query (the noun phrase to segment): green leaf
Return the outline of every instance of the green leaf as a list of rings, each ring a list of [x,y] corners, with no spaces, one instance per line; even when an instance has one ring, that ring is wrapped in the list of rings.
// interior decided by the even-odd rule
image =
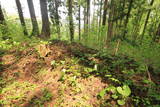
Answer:
[[[66,61],[60,61],[62,65],[63,64],[64,66],[65,62]]]
[[[99,94],[99,95],[102,99],[104,97],[106,93],[106,89],[102,90]]]
[[[109,75],[105,75],[105,77],[112,77],[112,75],[108,74]]]
[[[118,97],[118,96],[114,94],[115,95],[112,95],[113,100],[114,99],[117,99]]]
[[[109,91],[108,88],[110,88],[110,87],[106,88],[100,91],[100,93],[98,94],[98,97],[103,98],[108,90]],[[112,86],[111,86],[112,87]]]
[[[125,104],[125,100],[117,100],[117,103],[120,105],[124,105]]]
[[[120,83],[120,81],[118,79],[114,78],[108,78],[111,80],[115,82]]]
[[[125,85],[122,87],[117,87],[117,89],[118,93],[126,97],[127,97],[131,94],[131,90],[130,90],[129,86]]]
[[[107,92],[111,91],[113,93],[117,92],[116,91],[116,87],[114,86],[108,86],[110,87],[106,88],[106,91],[109,91]]]
[[[52,66],[56,64],[56,61],[54,60],[50,62],[52,63],[51,64]]]
[[[125,92],[125,95],[128,96],[131,94],[131,91],[129,87],[130,86],[124,85],[123,88]]]

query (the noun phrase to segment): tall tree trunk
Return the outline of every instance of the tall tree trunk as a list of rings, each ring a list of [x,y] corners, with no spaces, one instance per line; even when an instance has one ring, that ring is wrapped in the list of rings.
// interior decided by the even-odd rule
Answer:
[[[156,32],[156,35],[160,37],[160,25],[159,23],[158,28]]]
[[[35,35],[39,35],[39,29],[36,17],[35,12],[34,5],[33,4],[33,0],[27,0],[30,14],[31,19],[33,28],[32,31],[32,32],[31,36]]]
[[[154,41],[152,42],[160,42],[160,25],[159,23],[157,30],[156,28],[156,32],[152,40]]]
[[[73,0],[68,0],[68,10],[69,22],[70,36],[71,43],[74,39],[74,27],[73,22],[72,9],[73,6],[72,5]]]
[[[99,24],[99,9],[96,9],[96,23],[95,21],[96,25],[96,31],[97,35],[99,35],[99,28],[98,30]],[[97,36],[98,37],[99,39],[99,36]],[[98,8],[99,8],[99,7],[98,6]]]
[[[87,30],[85,29],[87,28],[86,25],[87,16],[86,13],[86,7],[84,5],[84,12],[83,10],[84,18],[84,34],[86,34]]]
[[[102,18],[102,10],[103,0],[101,0],[100,3],[100,12],[99,25],[99,32],[100,30],[101,24],[102,20],[101,22]]]
[[[50,25],[48,15],[47,5],[47,1],[45,0],[40,0],[40,4],[42,19],[42,26],[41,37],[44,38],[49,38],[50,36]]]
[[[137,38],[139,35],[141,25],[140,21],[141,22],[143,14],[145,14],[141,11],[141,7],[138,8],[140,9],[138,9],[136,17],[134,21],[137,23],[135,24],[134,25],[134,26],[132,30],[133,38],[132,36],[132,41],[135,42],[136,42]]]
[[[85,26],[86,22],[85,16],[86,18],[85,13],[85,6],[83,9],[83,23],[84,27],[83,25],[84,33],[85,35],[86,30],[85,28],[86,24]]]
[[[87,0],[87,18],[86,22],[87,26],[86,31],[87,29],[87,34],[88,34],[90,27],[90,0]]]
[[[19,0],[15,0],[16,2],[17,7],[20,20],[21,24],[23,28],[23,31],[24,35],[28,35],[28,34],[25,22],[22,9],[21,4]]]
[[[0,24],[4,25],[1,27],[2,34],[2,38],[5,39],[7,37],[5,36],[8,31],[7,25],[5,21],[4,15],[1,7],[1,3],[0,6]]]
[[[49,16],[51,20],[53,25],[55,25],[55,0],[50,0],[49,5],[48,4],[49,10],[48,11],[50,12]]]
[[[125,14],[124,9],[125,11],[126,0],[122,0],[122,13],[121,11],[122,16],[120,20],[120,27],[122,27],[123,18],[125,17],[123,17]]]
[[[93,0],[93,10],[92,23],[92,27],[95,31],[96,26],[95,28],[95,22],[96,18],[95,13],[96,13],[95,9],[96,11],[95,6],[95,0]]]
[[[147,15],[144,26],[143,31],[141,36],[141,40],[140,42],[141,44],[144,37],[145,32],[148,22],[150,16],[151,10],[152,9],[150,9],[147,14]],[[154,0],[152,0],[150,4],[150,6],[152,6],[154,2]]]
[[[58,10],[59,6],[59,1],[57,0],[55,0],[55,12],[56,10],[55,19],[56,25],[58,36],[59,40],[60,38],[60,25],[59,14]]]
[[[4,24],[5,19],[4,16],[1,6],[1,3],[0,6],[0,24]]]
[[[79,40],[81,40],[81,5],[79,3]]]
[[[132,8],[133,0],[130,0],[128,10],[126,17],[125,23],[124,24],[125,30],[124,31],[123,38],[125,38],[127,31],[127,27],[130,15],[131,10]]]
[[[108,0],[105,0],[104,4],[103,17],[102,25],[105,26],[106,24],[106,20],[107,10]]]
[[[111,0],[110,7],[109,5],[110,9],[108,23],[108,30],[107,35],[106,46],[109,47],[110,42],[113,35],[113,19],[112,21],[114,14],[114,8],[113,3],[114,5],[114,0]]]

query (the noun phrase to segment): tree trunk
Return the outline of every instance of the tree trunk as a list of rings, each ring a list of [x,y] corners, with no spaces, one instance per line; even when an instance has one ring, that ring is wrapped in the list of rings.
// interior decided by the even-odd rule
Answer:
[[[42,19],[42,26],[41,37],[44,38],[49,38],[50,36],[50,25],[48,15],[47,5],[47,1],[45,0],[40,0],[40,4]]]
[[[58,0],[55,0],[55,12],[56,10],[55,19],[56,25],[58,37],[60,40],[60,25],[59,14],[58,10],[59,6],[59,4]]]
[[[4,24],[5,19],[4,16],[1,6],[1,3],[0,6],[0,24]]]
[[[139,35],[141,25],[140,21],[141,22],[143,14],[144,14],[141,10],[142,7],[140,6],[137,12],[137,13],[136,17],[134,21],[137,23],[135,24],[134,25],[134,26],[132,30],[132,36],[133,34],[132,38],[132,41],[135,42],[136,42],[137,38]]]
[[[95,27],[96,15],[95,17],[96,12],[95,9],[96,11],[95,6],[95,0],[93,0],[93,10],[92,23],[92,29],[96,30],[94,29],[97,27]]]
[[[86,24],[85,26],[86,22],[86,13],[85,15],[86,11],[85,12],[86,8],[84,6],[83,11],[83,19],[84,27],[83,25],[84,31],[84,35],[86,32]]]
[[[127,31],[127,27],[130,15],[131,10],[132,8],[133,0],[130,0],[130,1],[127,14],[126,16],[126,20],[124,24],[125,29],[124,30],[123,38],[125,38]]]
[[[88,34],[90,27],[90,0],[87,0],[87,16],[86,25],[87,29],[86,27],[87,33]]]
[[[152,9],[150,9],[147,14],[147,15],[144,26],[143,31],[141,37],[141,42],[140,40],[141,44],[144,37],[145,32],[148,22],[150,16],[151,10]],[[154,2],[154,0],[152,0],[150,4],[150,6],[152,6]]]
[[[22,9],[21,4],[19,0],[15,0],[16,2],[17,7],[20,20],[21,24],[23,28],[23,31],[24,35],[28,35],[28,32],[27,31],[25,22]]]
[[[69,23],[70,35],[70,37],[71,43],[74,39],[74,27],[73,22],[72,9],[72,4],[73,0],[68,0],[68,7],[69,5],[68,9]]]
[[[152,42],[157,42],[157,44],[160,40],[160,24],[159,24],[155,34],[152,40],[154,41]]]
[[[0,24],[4,25],[1,27],[2,37],[4,40],[6,37],[7,32],[8,34],[8,27],[5,21],[4,15],[1,7],[1,3],[0,6]]]
[[[106,46],[109,47],[109,44],[113,35],[113,21],[112,21],[114,14],[114,5],[113,7],[114,0],[111,0],[111,3],[109,7],[110,7],[109,17],[108,22],[108,30],[107,35]]]
[[[32,31],[32,32],[31,36],[35,35],[39,35],[39,29],[36,17],[35,13],[34,4],[33,6],[33,1],[31,0],[27,0],[30,14],[31,19],[33,28]]]
[[[48,4],[49,10],[47,11],[51,12],[48,14],[51,16],[49,16],[51,20],[53,25],[57,24],[55,22],[55,0],[50,0],[49,5]]]
[[[81,40],[81,7],[79,3],[79,40]]]
[[[103,0],[101,0],[100,3],[100,12],[99,25],[99,32],[100,30],[101,24],[102,20],[101,22],[102,18],[102,10]]]
[[[122,24],[125,13],[124,10],[125,10],[126,0],[122,0],[122,13],[121,11],[122,16],[120,20],[120,27],[122,27]]]
[[[106,20],[107,10],[108,0],[105,0],[104,5],[103,18],[102,25],[105,26],[106,24]]]
[[[158,28],[156,32],[156,35],[160,37],[160,25],[159,23]]]

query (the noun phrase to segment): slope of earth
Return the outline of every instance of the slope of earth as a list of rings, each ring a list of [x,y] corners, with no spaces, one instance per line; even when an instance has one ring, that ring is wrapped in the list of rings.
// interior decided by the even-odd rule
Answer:
[[[112,85],[116,86],[122,86],[123,82],[128,83],[128,85],[132,87],[132,96],[137,96],[141,93],[140,97],[146,98],[145,94],[148,92],[141,92],[138,90],[145,86],[148,87],[152,87],[145,82],[143,82],[145,78],[148,78],[147,72],[143,74],[139,72],[135,73],[139,67],[139,65],[133,59],[126,56],[105,56],[97,53],[97,51],[83,46],[83,45],[76,43],[69,43],[62,41],[55,40],[48,43],[42,43],[31,45],[28,43],[22,43],[15,47],[11,49],[6,51],[0,55],[0,87],[0,106],[5,107],[15,106],[22,107],[42,107],[40,106],[49,107],[109,107],[114,105],[118,107],[117,99],[112,98],[112,93],[108,93],[103,91]],[[134,105],[132,97],[125,97],[117,93],[119,99],[125,100],[125,104],[123,104],[123,107],[130,107]],[[154,100],[153,103],[158,104],[154,102],[158,100]],[[144,79],[140,76],[143,75]],[[133,98],[136,100],[139,98]],[[135,86],[138,87],[140,88],[135,88]],[[124,61],[120,60],[124,59]]]
[[[83,65],[78,64],[78,59],[71,54],[70,49],[73,45],[67,46],[59,41],[54,41],[55,43],[49,45],[43,44],[37,45],[33,47],[29,46],[25,42],[25,49],[19,50],[16,48],[10,50],[5,53],[1,58],[3,68],[0,73],[0,79],[1,79],[0,83],[1,87],[0,102],[1,106],[9,107],[10,106],[31,107],[34,106],[41,106],[43,105],[47,107],[49,106],[51,107],[55,106],[59,107],[59,106],[63,107],[82,106],[84,107],[91,106],[97,107],[99,104],[99,102],[96,95],[105,87],[107,87],[107,84],[103,83],[99,77],[91,76],[87,78],[82,78],[80,73],[91,68],[81,66]]]

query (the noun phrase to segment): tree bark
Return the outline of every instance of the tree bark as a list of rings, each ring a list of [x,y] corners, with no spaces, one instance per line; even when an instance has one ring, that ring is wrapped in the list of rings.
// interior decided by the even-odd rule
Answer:
[[[1,6],[1,3],[0,6],[0,24],[4,24],[5,19],[4,16]]]
[[[160,42],[160,24],[158,24],[158,28],[156,30],[155,35],[154,35],[152,40],[154,41],[152,42]]]
[[[96,15],[95,17],[96,12],[95,9],[96,11],[95,6],[95,1],[97,0],[93,0],[93,14],[92,18],[93,16],[92,21],[92,27],[95,31],[95,27]]]
[[[74,27],[73,22],[72,9],[73,6],[72,5],[73,0],[68,0],[68,9],[69,23],[70,35],[70,39],[72,43],[74,39]]]
[[[59,4],[58,0],[55,0],[55,12],[56,10],[55,19],[56,25],[58,37],[60,40],[60,25],[59,14],[58,10],[59,6]]]
[[[28,35],[28,34],[25,22],[22,9],[21,4],[19,0],[15,0],[16,2],[17,7],[20,20],[21,24],[23,28],[23,31],[24,35]]]
[[[107,35],[106,46],[109,47],[109,44],[113,35],[113,21],[112,21],[114,14],[114,5],[113,7],[114,0],[111,0],[111,3],[109,7],[110,7],[109,17],[108,22],[108,30]]]
[[[141,25],[140,21],[141,22],[143,14],[144,14],[141,10],[142,7],[140,6],[138,9],[135,20],[133,20],[137,23],[135,24],[134,25],[134,26],[132,30],[132,36],[133,34],[132,41],[135,42],[136,42],[137,38],[139,35]]]
[[[160,37],[160,25],[159,23],[158,28],[156,32],[156,35]]]
[[[104,5],[103,18],[102,25],[105,26],[106,24],[106,20],[107,10],[108,0],[105,0]]]
[[[84,34],[86,34],[86,19],[87,21],[86,16],[87,18],[86,11],[86,7],[84,5],[84,12],[83,10],[84,18],[83,16],[84,20]]]
[[[33,27],[31,36],[35,35],[39,35],[39,29],[36,17],[35,13],[34,4],[33,6],[33,1],[31,0],[27,0],[30,14],[31,19],[32,23],[32,27]]]
[[[148,22],[150,16],[151,10],[152,9],[150,9],[147,14],[147,15],[144,26],[143,31],[141,37],[141,42],[140,40],[141,44],[144,37],[145,32]],[[152,0],[150,4],[150,6],[152,6],[154,2],[154,0]]]
[[[125,30],[124,31],[123,38],[125,38],[127,31],[127,27],[130,15],[131,10],[132,8],[133,0],[130,0],[130,1],[127,14],[126,17],[125,23],[124,24]]]
[[[123,17],[124,19],[125,14],[124,9],[125,11],[126,0],[122,0],[122,9],[121,16],[123,16],[119,18],[121,18],[120,21],[120,27],[122,27]]]
[[[87,0],[87,16],[86,25],[87,29],[86,27],[87,33],[88,34],[90,27],[90,0]]]
[[[79,3],[79,40],[81,40],[81,7]]]
[[[99,32],[100,30],[101,24],[102,20],[101,22],[102,18],[102,10],[103,0],[101,0],[100,3],[100,12],[99,25]]]
[[[48,15],[47,5],[47,1],[45,0],[40,0],[40,4],[42,19],[42,26],[41,37],[44,38],[49,38],[50,36],[50,25]]]
[[[57,24],[55,22],[55,0],[50,0],[49,2],[49,6],[48,4],[50,14],[49,15],[51,16],[49,16],[51,20],[53,25]]]
[[[8,34],[8,27],[6,21],[5,23],[5,18],[2,10],[1,3],[0,5],[0,24],[4,26],[1,27],[2,34],[2,38],[5,39],[6,37],[7,32]]]

